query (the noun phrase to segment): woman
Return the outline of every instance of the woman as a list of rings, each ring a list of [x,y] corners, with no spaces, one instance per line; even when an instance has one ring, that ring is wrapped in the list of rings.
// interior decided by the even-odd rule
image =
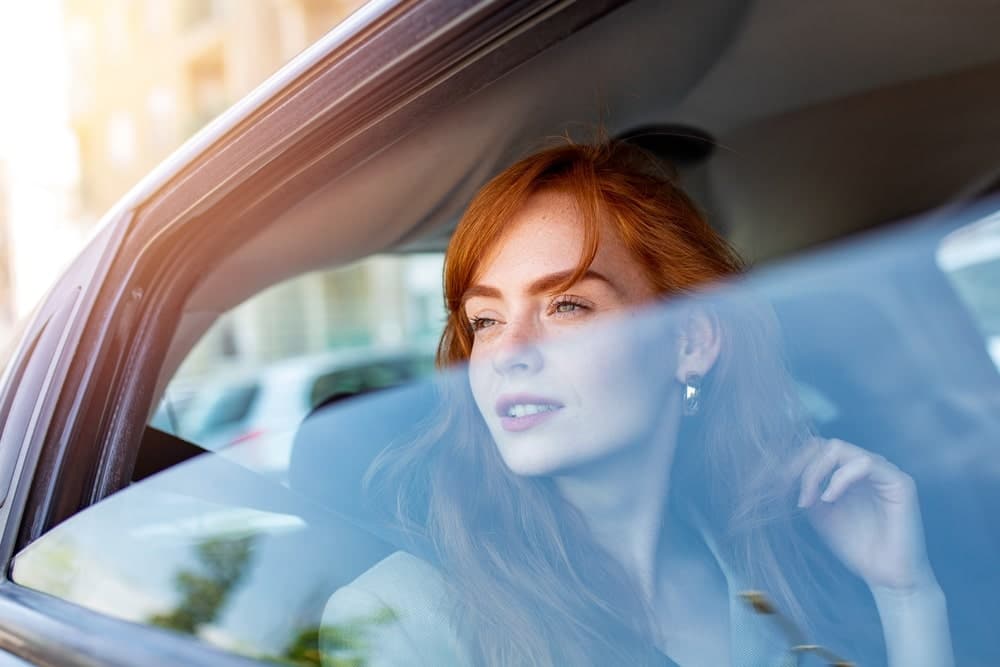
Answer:
[[[430,435],[386,451],[371,471],[371,487],[395,497],[401,525],[432,543],[434,565],[399,551],[332,596],[323,623],[342,624],[390,608],[369,640],[370,664],[581,665],[586,664],[795,665],[804,642],[837,626],[835,598],[817,580],[825,555],[863,581],[875,602],[889,665],[948,666],[952,661],[945,602],[926,556],[916,492],[912,480],[889,462],[846,442],[814,439],[799,414],[777,347],[778,328],[766,309],[723,293],[708,301],[689,300],[672,310],[669,323],[643,315],[643,307],[663,297],[690,295],[742,273],[740,259],[654,161],[630,145],[607,141],[597,145],[566,145],[539,152],[508,168],[480,191],[458,225],[446,255],[444,283],[448,319],[438,352],[439,365],[469,364],[448,389],[447,409]],[[760,614],[738,597],[747,588],[767,591],[768,602],[753,596],[759,613],[777,605],[781,614]],[[856,655],[860,638],[851,634],[840,649]],[[624,325],[627,334],[611,336],[599,332]],[[821,538],[818,552],[804,529]]]

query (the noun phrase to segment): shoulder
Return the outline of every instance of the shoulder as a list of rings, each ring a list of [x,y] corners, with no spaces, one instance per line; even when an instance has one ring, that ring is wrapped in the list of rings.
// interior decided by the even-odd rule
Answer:
[[[337,590],[328,600],[323,615],[320,641],[325,664],[339,664],[346,659],[361,659],[363,664],[378,667],[394,665],[431,665],[445,667],[463,664],[459,643],[450,623],[450,607],[445,581],[437,569],[425,561],[410,554],[399,551],[382,560],[349,584]]]

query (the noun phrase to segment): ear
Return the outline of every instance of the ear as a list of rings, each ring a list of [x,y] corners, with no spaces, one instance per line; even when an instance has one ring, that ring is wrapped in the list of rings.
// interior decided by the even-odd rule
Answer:
[[[709,313],[700,309],[694,309],[689,315],[678,333],[678,360],[676,378],[679,383],[685,383],[689,374],[694,373],[703,377],[712,369],[719,355],[721,344],[721,333],[717,319]]]

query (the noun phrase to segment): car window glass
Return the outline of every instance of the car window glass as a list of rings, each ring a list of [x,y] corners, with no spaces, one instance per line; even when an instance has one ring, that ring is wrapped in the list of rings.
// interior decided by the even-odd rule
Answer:
[[[953,317],[940,329],[925,324],[937,314],[963,305],[933,287],[946,279],[932,257],[938,238],[901,232],[874,242],[753,274],[748,279],[692,300],[673,300],[505,352],[505,362],[456,367],[426,380],[337,400],[337,394],[395,383],[409,366],[396,360],[341,367],[311,377],[304,390],[310,402],[330,400],[297,425],[291,439],[283,478],[210,452],[136,483],[64,522],[16,556],[14,581],[120,618],[169,629],[250,657],[308,665],[408,664],[416,653],[432,665],[476,664],[475,642],[518,648],[529,634],[536,649],[585,647],[609,664],[666,664],[656,633],[632,617],[641,598],[568,504],[564,479],[593,480],[623,470],[619,491],[635,488],[658,468],[664,414],[681,419],[668,502],[676,560],[666,569],[687,574],[672,579],[699,628],[763,664],[887,664],[879,610],[849,557],[833,548],[814,511],[802,507],[800,455],[840,439],[867,452],[861,463],[910,477],[918,494],[928,559],[947,602],[957,664],[988,665],[1000,660],[993,626],[1000,609],[995,557],[999,535],[990,508],[997,506],[997,374],[976,373],[982,359],[969,351],[979,333]],[[704,311],[734,332],[724,365],[702,385],[701,405],[689,414],[682,383],[674,378],[676,331]],[[494,389],[490,382],[506,367],[521,384]],[[606,631],[598,640],[574,634],[578,624]],[[479,385],[491,396],[481,406],[470,392]],[[573,458],[611,446],[616,455]],[[749,558],[766,544],[771,560]],[[841,526],[864,531],[867,523],[846,521]],[[570,600],[562,617],[549,612]]]
[[[196,440],[200,440],[210,435],[213,430],[225,427],[246,419],[260,391],[259,385],[253,383],[244,385],[236,384],[220,388],[215,395],[210,395],[194,407],[182,430]]]
[[[344,398],[394,386],[429,373],[433,367],[433,352],[443,321],[440,293],[441,253],[378,256],[350,266],[302,275],[268,289],[219,317],[186,358],[168,386],[149,424],[213,451],[222,451],[251,465],[271,467],[279,476],[287,465],[287,452],[294,430],[309,411],[330,398]],[[269,452],[260,459],[243,459],[242,452]]]
[[[315,406],[334,398],[343,398],[401,384],[430,374],[434,368],[431,356],[420,357],[379,363],[336,371],[321,376],[315,380],[310,391],[310,403]]]
[[[1000,213],[995,213],[955,231],[943,241],[937,252],[937,260],[978,325],[984,337],[987,349],[995,364],[1000,368],[1000,291],[997,287],[1000,282]]]

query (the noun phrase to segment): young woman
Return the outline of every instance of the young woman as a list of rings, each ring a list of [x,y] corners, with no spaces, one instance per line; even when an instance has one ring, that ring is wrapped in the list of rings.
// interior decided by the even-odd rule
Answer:
[[[596,145],[566,145],[536,153],[505,170],[481,190],[458,225],[446,255],[444,285],[449,316],[439,349],[439,364],[463,368],[450,381],[436,429],[418,440],[402,443],[382,455],[371,472],[371,488],[395,498],[399,523],[433,545],[432,563],[400,551],[331,597],[323,623],[336,625],[380,618],[367,637],[368,665],[386,664],[774,666],[794,664],[827,636],[848,659],[865,652],[896,667],[947,667],[952,661],[945,602],[926,555],[916,491],[911,479],[888,461],[848,443],[815,439],[802,419],[777,347],[778,327],[766,308],[724,289],[704,299],[681,299],[661,317],[648,315],[654,300],[696,294],[742,273],[741,261],[655,161],[627,144],[607,142]],[[851,587],[818,579],[846,569],[869,590],[883,631],[873,650],[838,613],[854,614],[859,605],[837,605]],[[847,637],[836,638],[836,627],[851,627]]]

